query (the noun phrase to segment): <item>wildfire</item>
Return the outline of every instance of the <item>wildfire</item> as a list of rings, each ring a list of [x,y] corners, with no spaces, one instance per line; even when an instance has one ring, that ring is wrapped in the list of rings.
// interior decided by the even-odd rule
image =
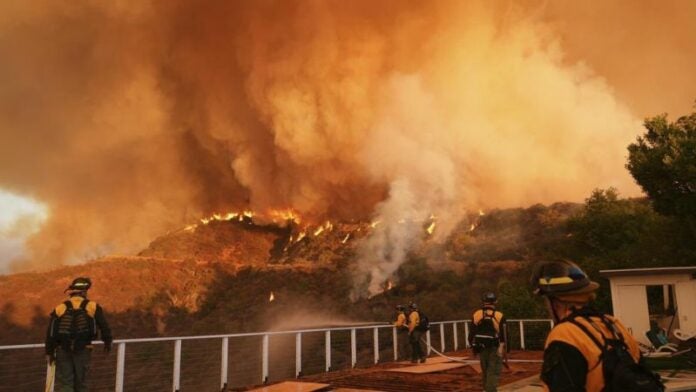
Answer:
[[[386,290],[384,291],[388,291],[391,290],[394,286],[391,280],[387,280],[386,286]]]
[[[313,232],[314,236],[318,236],[319,235],[325,231],[332,231],[333,229],[333,225],[330,221],[326,221],[322,226],[320,226]]]
[[[475,230],[477,226],[475,225],[477,224],[473,223],[470,226],[469,231],[471,232]]]
[[[243,216],[236,212],[229,212],[225,214],[215,213],[209,217],[200,219],[200,222],[205,225],[206,225],[213,221],[230,221],[237,218],[241,221],[243,220]]]
[[[370,223],[371,228],[374,228],[378,226],[381,222],[381,220],[378,220]]]
[[[189,225],[184,228],[184,231],[191,232],[195,231],[198,225],[196,224],[191,224],[193,225]]]
[[[288,222],[288,221],[300,224],[301,220],[297,212],[292,209],[281,209],[277,210],[273,209],[268,214],[271,218],[272,221],[276,222],[280,221],[281,222]]]
[[[485,214],[483,210],[481,209],[479,209],[478,214],[480,216],[484,216]]]
[[[271,291],[269,297],[269,302],[273,302],[275,300],[275,296],[273,291]]]
[[[429,234],[427,235],[432,235],[436,226],[436,222],[433,221],[427,228],[426,231]]]
[[[300,232],[296,240],[296,242],[300,242],[302,239],[306,237],[306,233],[307,232],[303,231],[301,232]]]
[[[349,233],[343,238],[342,243],[345,244],[350,238],[350,233]]]

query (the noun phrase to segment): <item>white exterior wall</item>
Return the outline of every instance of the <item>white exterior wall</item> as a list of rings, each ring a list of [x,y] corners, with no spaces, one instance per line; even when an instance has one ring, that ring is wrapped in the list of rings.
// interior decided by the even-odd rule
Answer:
[[[688,332],[696,332],[696,280],[692,279],[690,274],[669,274],[667,275],[623,276],[615,276],[609,277],[614,315],[630,330],[635,338],[642,343],[650,344],[644,333],[650,329],[646,286],[663,285],[674,285],[677,311],[679,318],[679,325],[682,330]]]

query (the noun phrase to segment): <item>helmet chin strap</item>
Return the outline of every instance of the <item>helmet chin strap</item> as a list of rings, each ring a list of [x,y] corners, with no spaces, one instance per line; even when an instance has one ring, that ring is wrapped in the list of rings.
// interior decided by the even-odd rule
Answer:
[[[561,321],[561,319],[558,315],[556,309],[556,307],[554,306],[556,299],[552,297],[547,297],[549,302],[549,306],[551,310],[552,315],[554,319],[554,323],[557,323]]]

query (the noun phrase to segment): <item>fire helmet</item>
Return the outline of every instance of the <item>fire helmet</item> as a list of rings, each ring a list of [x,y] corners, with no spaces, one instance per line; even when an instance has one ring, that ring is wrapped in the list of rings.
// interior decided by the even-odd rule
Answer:
[[[497,302],[497,297],[495,293],[493,292],[487,292],[482,295],[482,302],[484,303],[491,304]]]
[[[90,289],[92,283],[90,278],[86,277],[79,277],[75,279],[74,279],[70,286],[65,290],[66,292],[70,290],[71,291],[86,291]]]
[[[560,260],[541,263],[543,264],[538,265],[532,277],[532,284],[535,294],[550,297],[562,297],[571,295],[592,293],[599,287],[598,283],[591,281],[587,275],[579,266],[572,262],[567,260]]]
[[[407,308],[403,305],[397,305],[396,308],[397,311],[403,311]]]
[[[418,309],[418,307],[416,303],[415,302],[411,302],[409,306],[410,308],[416,310],[414,309]]]

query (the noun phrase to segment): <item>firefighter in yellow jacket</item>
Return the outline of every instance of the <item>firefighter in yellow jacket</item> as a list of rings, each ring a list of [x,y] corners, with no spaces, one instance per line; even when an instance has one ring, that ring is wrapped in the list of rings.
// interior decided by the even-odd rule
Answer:
[[[91,279],[84,277],[75,279],[66,290],[70,298],[57,306],[51,314],[46,338],[45,347],[47,358],[50,365],[55,361],[56,368],[55,392],[88,392],[86,380],[91,360],[92,342],[97,336],[97,327],[101,333],[101,338],[104,343],[104,350],[107,354],[111,349],[112,340],[111,332],[101,307],[95,302],[87,299],[87,292],[91,286]]]
[[[405,312],[407,308],[403,305],[396,305],[396,319],[393,324],[396,329],[397,335],[397,349],[398,357],[405,359],[407,359],[408,327],[408,321]]]
[[[507,339],[507,324],[504,315],[496,309],[497,297],[495,293],[491,292],[486,292],[482,297],[482,307],[474,312],[472,319],[472,330],[469,336],[469,344],[473,347],[474,353],[479,356],[482,373],[482,380],[484,391],[489,392],[493,392],[497,391],[498,380],[501,372],[503,356],[508,348]]]
[[[603,391],[606,385],[608,391],[664,391],[663,387],[657,376],[639,364],[640,354],[638,344],[627,329],[616,318],[593,309],[589,304],[594,298],[599,285],[591,280],[575,263],[565,260],[540,263],[532,277],[532,281],[536,294],[544,296],[549,312],[555,323],[546,340],[541,378],[547,391]]]
[[[418,307],[414,302],[409,305],[410,311],[408,318],[408,325],[409,343],[411,347],[411,362],[416,363],[420,362],[425,364],[426,360],[426,355],[422,345],[422,336],[426,331],[422,326],[420,313]]]

